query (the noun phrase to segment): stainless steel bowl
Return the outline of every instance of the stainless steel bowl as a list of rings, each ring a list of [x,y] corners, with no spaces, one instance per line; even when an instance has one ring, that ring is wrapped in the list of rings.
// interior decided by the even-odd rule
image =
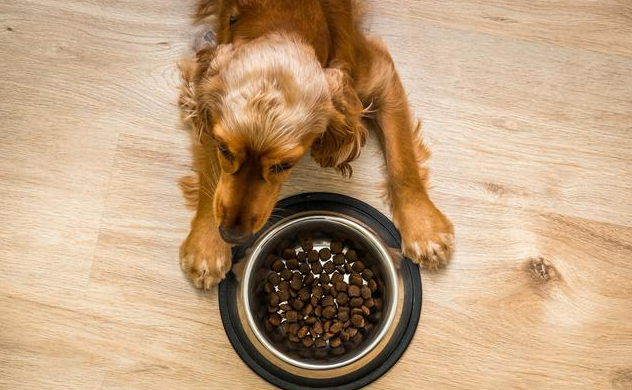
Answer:
[[[293,215],[278,222],[268,229],[245,251],[246,255],[240,263],[244,267],[236,267],[234,271],[239,281],[238,302],[239,316],[250,340],[257,350],[274,364],[289,372],[305,377],[320,378],[343,375],[353,371],[375,358],[387,344],[394,330],[394,325],[401,312],[401,263],[403,259],[398,250],[388,247],[372,229],[360,221],[340,213],[316,211],[308,211]],[[281,243],[300,249],[299,237],[312,237],[316,250],[328,245],[334,239],[351,244],[362,256],[364,263],[372,268],[382,283],[381,290],[384,304],[381,317],[372,330],[356,348],[338,357],[321,357],[301,355],[301,351],[293,351],[280,341],[272,338],[264,328],[263,317],[267,307],[262,289],[269,272],[269,255],[277,250]]]

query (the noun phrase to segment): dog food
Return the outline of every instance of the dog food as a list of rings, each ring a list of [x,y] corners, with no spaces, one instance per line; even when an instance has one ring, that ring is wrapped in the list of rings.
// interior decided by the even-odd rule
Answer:
[[[301,248],[296,251],[287,241],[277,248],[278,252],[268,257],[269,271],[263,288],[266,311],[262,319],[271,339],[284,344],[289,350],[297,352],[299,356],[323,358],[329,355],[340,356],[353,349],[369,336],[375,324],[381,319],[383,306],[380,288],[382,284],[378,277],[378,273],[370,267],[370,263],[365,264],[360,253],[342,241],[333,241],[328,245],[315,250],[313,240],[303,237],[300,241]]]

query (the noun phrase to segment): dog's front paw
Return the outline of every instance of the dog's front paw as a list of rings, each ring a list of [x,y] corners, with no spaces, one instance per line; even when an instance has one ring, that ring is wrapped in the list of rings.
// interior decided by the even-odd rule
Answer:
[[[219,283],[230,269],[231,265],[231,253],[230,246],[222,240],[217,233],[209,233],[205,234],[195,231],[191,231],[189,235],[180,248],[180,263],[181,267],[195,286],[199,288],[207,289]]]
[[[405,256],[431,270],[436,270],[446,266],[452,254],[454,246],[454,233],[453,226],[449,219],[430,202],[411,202],[398,210],[394,210],[394,223],[399,230],[402,238],[402,251]]]

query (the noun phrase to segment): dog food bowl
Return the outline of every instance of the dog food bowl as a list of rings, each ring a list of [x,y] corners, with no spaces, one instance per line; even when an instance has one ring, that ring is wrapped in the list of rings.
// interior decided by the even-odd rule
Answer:
[[[294,196],[280,201],[266,226],[247,243],[233,250],[233,270],[219,286],[220,310],[224,327],[233,346],[245,363],[259,375],[271,383],[285,389],[356,389],[373,381],[390,369],[405,351],[416,330],[421,310],[421,283],[418,267],[399,252],[400,240],[397,231],[388,219],[369,205],[345,196],[326,193],[311,193]],[[261,288],[269,272],[269,255],[282,243],[299,249],[299,237],[311,237],[317,250],[330,244],[333,239],[349,243],[363,255],[363,262],[373,270],[381,282],[382,308],[379,318],[358,345],[339,356],[328,354],[317,356],[304,350],[289,347],[266,331],[262,314],[266,312],[267,306]]]

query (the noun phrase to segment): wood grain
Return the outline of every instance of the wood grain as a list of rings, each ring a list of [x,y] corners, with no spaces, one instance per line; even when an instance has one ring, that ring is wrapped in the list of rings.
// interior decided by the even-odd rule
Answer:
[[[422,318],[413,342],[399,363],[370,389],[632,389],[632,85],[632,9],[629,1],[420,1],[366,1],[366,31],[382,36],[391,50],[415,110],[425,121],[425,138],[432,148],[431,196],[456,224],[457,250],[451,266],[439,273],[422,272],[424,296]],[[249,370],[233,351],[220,323],[216,291],[198,292],[184,279],[177,262],[178,245],[186,234],[191,213],[185,207],[176,182],[192,168],[188,136],[181,128],[175,103],[178,78],[175,62],[190,49],[199,31],[189,24],[192,1],[29,0],[0,2],[0,322],[0,389],[232,389],[273,388]],[[345,180],[304,158],[284,190],[283,196],[308,191],[333,191],[355,196],[389,214],[382,198],[382,158],[373,137],[354,167],[354,178]]]

